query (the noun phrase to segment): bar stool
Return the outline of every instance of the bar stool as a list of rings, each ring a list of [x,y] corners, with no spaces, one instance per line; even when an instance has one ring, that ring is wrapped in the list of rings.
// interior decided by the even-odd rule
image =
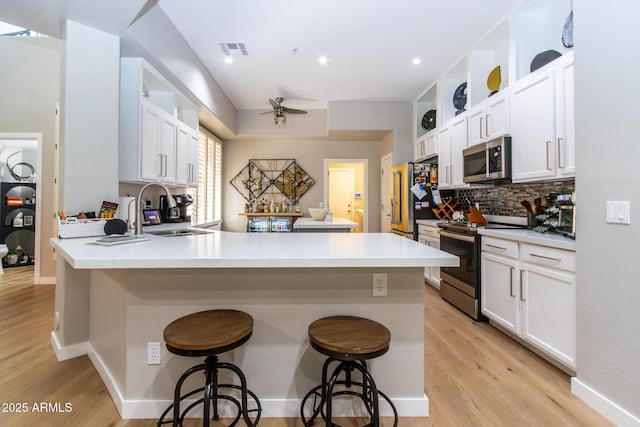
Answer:
[[[206,357],[204,363],[193,367],[184,372],[176,384],[173,403],[165,410],[157,422],[157,426],[171,423],[174,427],[181,426],[187,413],[196,406],[203,403],[203,426],[208,427],[211,407],[213,407],[213,420],[219,419],[218,408],[218,400],[225,400],[234,404],[238,411],[230,427],[235,425],[242,416],[247,426],[257,426],[261,413],[260,402],[256,395],[247,388],[246,379],[242,371],[236,365],[219,361],[217,355],[235,349],[249,340],[253,330],[253,319],[249,314],[234,310],[210,310],[190,314],[171,322],[164,330],[164,340],[169,351],[177,355],[191,357]],[[204,370],[205,385],[181,396],[181,390],[183,383],[190,375]],[[218,373],[219,369],[226,369],[236,374],[241,384],[218,384]],[[190,404],[184,411],[180,413],[180,405],[183,400],[199,393],[203,393],[203,397]],[[240,391],[240,401],[231,394],[220,394],[221,387]],[[255,403],[256,408],[248,410],[248,395]],[[255,421],[251,420],[249,413],[255,413]],[[171,411],[173,413],[172,418],[164,420]]]
[[[367,426],[379,427],[379,396],[388,402],[394,413],[394,427],[398,424],[398,415],[395,406],[385,394],[378,390],[372,376],[368,371],[366,361],[381,356],[388,351],[390,343],[390,331],[380,323],[360,317],[346,316],[331,316],[314,321],[308,328],[310,344],[314,349],[328,357],[322,366],[322,384],[315,387],[304,396],[301,406],[301,417],[305,426],[312,426],[319,414],[329,427],[337,426],[332,421],[332,397],[347,395],[357,397],[363,402],[371,421]],[[312,415],[306,419],[305,412],[306,402],[313,396]],[[362,376],[361,382],[352,380],[353,371],[359,371]],[[337,364],[329,378],[327,375],[331,364]],[[345,387],[334,390],[337,384]],[[344,379],[337,379],[344,372]]]

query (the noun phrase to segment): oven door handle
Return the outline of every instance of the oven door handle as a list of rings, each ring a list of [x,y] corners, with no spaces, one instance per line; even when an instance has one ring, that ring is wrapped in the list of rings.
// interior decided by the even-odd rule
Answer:
[[[457,240],[473,243],[475,242],[475,237],[473,236],[463,235],[442,230],[439,230],[438,233],[439,235]]]

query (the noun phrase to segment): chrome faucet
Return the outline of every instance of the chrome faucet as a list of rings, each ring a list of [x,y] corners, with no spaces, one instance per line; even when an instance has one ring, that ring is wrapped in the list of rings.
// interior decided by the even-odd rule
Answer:
[[[172,196],[169,189],[164,184],[152,182],[145,185],[141,188],[138,194],[136,199],[135,232],[135,236],[142,236],[143,234],[142,217],[143,219],[142,206],[142,196],[144,191],[150,186],[156,185],[162,187],[166,193],[167,197],[167,202],[168,208],[174,208],[178,205],[175,200]]]

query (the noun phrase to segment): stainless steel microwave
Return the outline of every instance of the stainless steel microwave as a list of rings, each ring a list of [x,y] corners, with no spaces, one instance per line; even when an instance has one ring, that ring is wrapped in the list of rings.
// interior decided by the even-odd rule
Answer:
[[[493,181],[507,181],[511,179],[511,136],[504,136],[484,143],[479,144],[463,150],[463,166],[464,174],[463,181],[466,183],[473,183]]]

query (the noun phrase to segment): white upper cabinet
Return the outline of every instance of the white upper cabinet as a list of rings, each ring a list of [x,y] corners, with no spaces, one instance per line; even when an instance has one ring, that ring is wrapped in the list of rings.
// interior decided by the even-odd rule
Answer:
[[[553,177],[555,173],[554,164],[555,160],[553,147],[555,136],[555,74],[553,69],[541,74],[536,74],[520,81],[512,93],[511,111],[512,143],[512,175],[513,181],[535,180],[541,178]]]
[[[197,132],[184,125],[177,127],[176,152],[176,185],[196,186],[198,181],[199,137]]]
[[[438,184],[441,189],[468,187],[470,185],[463,182],[463,177],[464,173],[462,152],[467,146],[467,119],[466,115],[461,115],[450,120],[439,128],[438,136],[439,144],[439,163],[438,167],[439,179]]]
[[[510,129],[509,110],[509,99],[504,92],[495,95],[472,109],[468,114],[469,138],[468,145],[471,146],[484,142],[503,135],[509,134]]]
[[[120,181],[133,183],[160,182],[170,185],[192,185],[197,182],[197,173],[193,174],[194,168],[189,164],[195,164],[191,156],[194,150],[190,145],[194,134],[197,140],[198,119],[196,107],[142,58],[121,58],[119,174]],[[180,148],[176,143],[180,139]]]
[[[441,126],[438,130],[439,149],[438,180],[438,187],[441,189],[447,189],[452,187],[451,168],[451,128],[448,126]]]
[[[514,182],[523,182],[566,178],[575,176],[575,138],[573,84],[573,56],[572,51],[518,82],[512,91],[511,104],[511,133],[513,138],[512,157],[512,174]]]
[[[570,177],[575,177],[575,114],[574,73],[574,68],[573,53],[566,56],[558,65],[556,73],[557,78],[556,93],[556,121],[557,165],[557,171],[556,175],[561,178]]]

